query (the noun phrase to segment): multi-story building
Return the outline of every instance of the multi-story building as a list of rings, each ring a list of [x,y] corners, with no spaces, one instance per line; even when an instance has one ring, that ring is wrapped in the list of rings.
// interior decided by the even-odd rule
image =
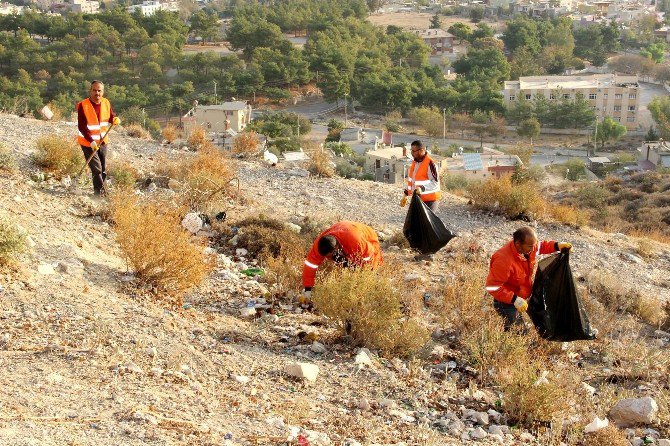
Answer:
[[[452,53],[453,51],[454,41],[455,37],[447,31],[440,29],[428,29],[424,30],[418,30],[414,32],[430,47],[433,55],[437,54]]]
[[[251,121],[251,106],[244,101],[234,101],[225,103],[218,105],[197,105],[188,112],[182,119],[185,130],[189,132],[197,126],[203,127],[206,131],[220,133],[230,131],[238,133],[244,130]]]
[[[641,169],[646,170],[654,170],[659,168],[670,169],[670,145],[661,139],[660,141],[651,141],[645,142],[637,149],[638,153],[638,163]]]
[[[131,13],[136,11],[140,11],[142,15],[146,16],[150,16],[154,15],[157,11],[161,10],[172,11],[179,11],[178,2],[174,1],[158,2],[160,1],[148,1],[144,0],[141,4],[134,5],[127,7],[127,11]]]
[[[599,74],[597,75],[558,76],[542,76],[522,77],[517,81],[505,81],[503,94],[506,106],[513,107],[516,101],[521,99],[532,100],[539,95],[543,95],[547,99],[551,100],[574,99],[580,94],[588,101],[595,111],[598,120],[602,120],[606,115],[623,124],[629,129],[634,129],[638,127],[638,122],[640,94],[637,76],[625,76],[614,74]]]
[[[96,14],[99,12],[100,4],[98,1],[88,0],[72,0],[72,3],[70,9],[71,12],[86,14]]]

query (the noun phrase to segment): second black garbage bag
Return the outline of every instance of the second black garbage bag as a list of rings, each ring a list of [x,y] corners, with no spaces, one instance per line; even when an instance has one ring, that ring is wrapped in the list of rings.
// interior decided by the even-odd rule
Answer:
[[[590,325],[588,317],[577,292],[577,288],[570,268],[568,252],[559,252],[545,258],[539,262],[527,311],[541,337],[548,340],[566,342],[578,340],[590,340],[595,339],[595,334]]]
[[[449,242],[455,235],[445,227],[444,223],[424,204],[419,195],[415,192],[412,197],[403,228],[403,233],[409,243],[411,248],[418,250],[422,254],[432,254],[437,252]]]

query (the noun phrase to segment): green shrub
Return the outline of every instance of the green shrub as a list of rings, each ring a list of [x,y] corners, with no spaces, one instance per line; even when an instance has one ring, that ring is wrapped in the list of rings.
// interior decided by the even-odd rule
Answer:
[[[26,243],[27,239],[26,235],[15,226],[8,218],[0,216],[0,265],[6,264],[9,262],[26,249]]]
[[[84,161],[81,149],[73,139],[57,135],[48,135],[38,139],[36,144],[37,150],[33,156],[34,162],[40,167],[52,173],[58,177],[75,174]]]
[[[465,175],[459,174],[454,174],[448,173],[442,177],[441,181],[442,189],[452,191],[459,190],[465,190],[469,187],[470,182]]]

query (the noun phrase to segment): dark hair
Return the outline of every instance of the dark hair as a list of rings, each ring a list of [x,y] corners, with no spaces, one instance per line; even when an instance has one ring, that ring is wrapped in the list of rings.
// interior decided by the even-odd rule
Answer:
[[[516,230],[513,234],[513,238],[514,242],[524,243],[527,237],[531,236],[537,239],[537,236],[534,229],[528,226],[523,226]]]
[[[418,147],[422,149],[425,148],[420,140],[416,140],[411,143],[411,147]]]
[[[92,86],[97,83],[98,84],[103,85],[104,87],[104,83],[101,81],[97,80],[93,80],[91,83],[91,87]]]
[[[320,255],[325,256],[329,254],[335,250],[337,246],[337,241],[335,237],[331,235],[327,235],[320,238],[318,242],[318,251]]]

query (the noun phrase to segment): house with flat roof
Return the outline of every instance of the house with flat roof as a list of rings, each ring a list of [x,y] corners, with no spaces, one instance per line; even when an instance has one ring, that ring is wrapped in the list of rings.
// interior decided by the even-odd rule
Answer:
[[[408,169],[411,164],[412,160],[409,147],[397,146],[385,146],[382,144],[378,144],[376,149],[365,153],[365,172],[372,174],[375,181],[393,184],[404,184]],[[437,155],[429,154],[439,171],[442,166],[444,158]]]
[[[472,181],[484,181],[490,178],[500,178],[506,176],[511,176],[520,167],[524,165],[518,156],[501,153],[490,152],[486,153],[472,153],[454,154],[451,158],[447,158],[445,167],[448,174],[457,175],[461,175]]]
[[[206,131],[222,133],[231,130],[238,133],[244,130],[251,121],[251,117],[252,107],[245,101],[234,101],[213,105],[199,105],[197,104],[182,117],[182,122],[185,130],[188,134],[197,126],[203,127]]]
[[[424,30],[416,30],[415,32],[431,49],[432,55],[449,53],[453,53],[454,42],[455,36],[442,29],[428,29]]]
[[[589,102],[599,121],[606,116],[611,116],[614,120],[623,124],[629,129],[636,129],[638,125],[639,103],[640,97],[638,80],[637,76],[620,75],[608,73],[608,74],[562,76],[535,76],[521,77],[515,81],[505,81],[503,93],[506,107],[514,107],[515,102],[524,99],[530,101],[540,95],[551,101],[567,99],[574,100],[579,94]]]
[[[665,141],[661,140],[659,141],[649,141],[645,142],[637,149],[638,153],[638,165],[641,170],[655,170],[658,168],[663,168],[670,169],[670,145]]]

